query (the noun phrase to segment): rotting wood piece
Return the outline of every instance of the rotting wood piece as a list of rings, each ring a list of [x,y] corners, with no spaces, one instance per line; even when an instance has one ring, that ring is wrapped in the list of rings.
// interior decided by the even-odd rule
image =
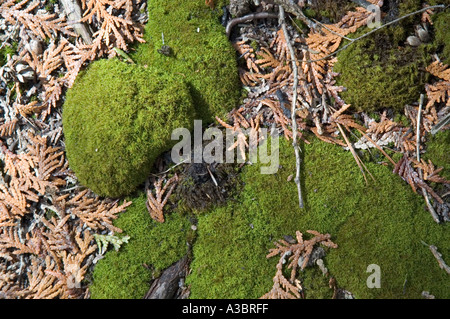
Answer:
[[[183,299],[187,298],[186,288],[180,287],[179,283],[181,279],[183,279],[187,276],[189,269],[190,259],[187,255],[163,271],[160,277],[156,278],[152,283],[149,290],[143,299]]]
[[[68,20],[68,24],[71,24],[75,32],[82,37],[83,41],[88,45],[92,44],[92,33],[86,24],[80,21],[82,17],[82,13],[81,8],[76,0],[61,0],[61,3],[67,16]]]

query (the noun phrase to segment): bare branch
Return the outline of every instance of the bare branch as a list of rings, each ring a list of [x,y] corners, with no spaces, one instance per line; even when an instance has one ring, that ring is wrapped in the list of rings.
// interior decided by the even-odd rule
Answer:
[[[283,8],[280,4],[279,9],[279,15],[280,21],[284,35],[291,57],[292,67],[294,80],[293,85],[293,93],[291,109],[291,114],[292,128],[293,140],[292,144],[294,148],[296,160],[296,173],[295,182],[297,186],[299,202],[299,207],[303,209],[304,205],[302,195],[300,180],[300,168],[301,164],[300,151],[297,140],[297,129],[296,114],[297,91],[298,83],[298,70],[297,61],[294,50],[290,41],[286,26],[285,17],[285,13]]]

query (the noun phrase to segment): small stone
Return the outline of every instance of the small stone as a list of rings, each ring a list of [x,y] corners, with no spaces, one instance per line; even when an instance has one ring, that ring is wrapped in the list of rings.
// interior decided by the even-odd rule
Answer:
[[[414,36],[409,36],[406,41],[407,41],[407,43],[411,46],[418,46],[422,43],[418,37]]]
[[[284,235],[283,237],[285,241],[286,239],[286,241],[291,244],[295,244],[297,243],[296,238],[295,240],[292,236],[288,235]]]
[[[198,230],[197,229],[197,226],[195,225],[191,225],[191,229],[194,231]]]
[[[417,26],[416,27],[416,34],[421,41],[424,42],[428,42],[430,41],[430,37],[428,31],[423,27],[419,25]]]
[[[292,180],[293,176],[294,175],[289,175],[287,179],[287,182],[290,182]]]
[[[159,48],[158,51],[157,49],[158,53],[159,53],[166,56],[171,56],[172,52],[172,51],[171,47],[167,45],[163,45],[160,50]]]
[[[30,42],[26,44],[26,49],[31,52],[35,53],[36,55],[40,55],[42,52],[42,46],[41,41],[35,40],[31,40]]]

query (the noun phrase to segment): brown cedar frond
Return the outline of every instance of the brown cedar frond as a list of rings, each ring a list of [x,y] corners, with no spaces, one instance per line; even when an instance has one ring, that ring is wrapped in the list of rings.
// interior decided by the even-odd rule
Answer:
[[[425,87],[428,99],[428,104],[427,102],[426,109],[427,109],[436,103],[445,102],[446,102],[446,106],[450,106],[450,82],[447,82],[441,81],[434,84],[426,84]]]
[[[436,169],[433,163],[429,159],[427,163],[425,160],[421,159],[420,163],[415,160],[411,161],[414,163],[414,167],[417,168],[421,169],[423,173],[423,177],[424,181],[434,182],[437,183],[450,184],[450,181],[447,180],[439,175],[439,174],[443,169],[443,167]]]
[[[215,7],[214,0],[205,0],[205,4],[211,8],[213,11]]]
[[[421,22],[425,24],[429,24],[433,25],[433,22],[431,16],[432,15],[434,14],[434,10],[432,9],[427,9],[429,10],[424,11],[421,16]],[[423,3],[423,7],[427,7],[430,5],[424,4]]]
[[[417,192],[417,187],[423,188],[430,194],[440,203],[442,204],[443,202],[442,198],[436,193],[434,191],[424,180],[420,178],[418,173],[414,170],[411,164],[414,163],[404,154],[403,158],[398,162],[393,171],[393,173],[397,174],[410,185],[414,192]]]
[[[275,243],[276,248],[270,249],[266,258],[270,258],[277,255],[280,255],[280,259],[277,265],[277,271],[273,280],[274,284],[271,290],[260,298],[269,299],[300,298],[299,287],[294,286],[295,279],[298,266],[302,270],[306,267],[314,248],[317,244],[321,244],[327,247],[333,248],[337,248],[337,245],[331,241],[331,234],[322,234],[316,231],[309,230],[306,232],[315,236],[309,240],[304,240],[301,232],[297,231],[296,234],[297,243],[289,243],[283,239]],[[289,263],[288,268],[291,269],[291,275],[290,280],[286,279],[283,274],[283,266],[286,262],[286,257],[289,257]],[[300,257],[304,259],[300,267],[299,263]]]
[[[164,221],[163,209],[166,204],[168,199],[172,193],[177,184],[178,180],[177,174],[167,180],[163,188],[162,185],[167,175],[160,176],[157,181],[152,176],[146,183],[146,188],[147,198],[146,205],[150,215],[153,219],[159,222],[163,223]],[[152,182],[155,190],[155,196],[149,186],[149,182]]]
[[[283,259],[280,258],[279,262],[278,262],[276,267],[277,271],[273,280],[274,284],[271,290],[267,293],[263,295],[260,299],[296,299],[300,298],[299,288],[289,282],[283,275]]]
[[[15,118],[11,120],[4,123],[0,125],[0,137],[3,137],[12,135],[15,130],[18,120],[19,119]]]
[[[26,117],[32,114],[36,114],[42,111],[45,107],[46,106],[41,104],[37,101],[31,101],[30,103],[24,104],[19,103],[15,102],[13,105],[15,109],[18,113],[24,117]]]
[[[51,42],[42,55],[38,55],[32,51],[26,54],[23,59],[26,62],[33,68],[37,76],[42,82],[44,89],[43,105],[33,108],[36,110],[47,109],[43,116],[44,119],[51,111],[51,107],[55,108],[57,103],[61,97],[63,84],[62,82],[62,78],[56,78],[52,73],[63,65],[62,53],[68,44],[68,41],[61,41],[58,45],[54,42]],[[31,112],[23,112],[22,115],[27,115]]]
[[[439,61],[435,61],[426,68],[426,70],[435,76],[443,80],[444,81],[439,81],[434,84],[426,84],[425,87],[428,99],[428,102],[426,106],[426,110],[429,110],[430,107],[437,103],[446,103],[446,106],[450,106],[450,68]]]
[[[270,75],[269,80],[269,82],[280,82],[286,79],[292,74],[291,65],[289,64],[283,65],[281,64],[277,66]],[[267,78],[267,76],[264,76],[264,78]]]
[[[47,181],[52,180],[53,185],[65,185],[64,181],[59,179],[52,176],[55,172],[60,170],[64,167],[65,161],[64,156],[64,152],[58,148],[47,146],[47,138],[44,137],[34,136],[30,134],[29,139],[33,142],[28,145],[29,154],[36,159],[37,169],[37,178],[43,181]]]
[[[272,54],[268,48],[262,47],[262,51],[258,51],[257,54],[258,55],[262,57],[254,62],[262,68],[270,67],[275,68],[280,64],[280,60],[279,62]]]
[[[102,201],[97,197],[93,197],[89,196],[89,190],[83,190],[66,202],[64,197],[57,198],[58,202],[57,205],[60,209],[64,209],[67,213],[79,218],[81,223],[93,229],[108,229],[115,232],[121,232],[120,229],[112,225],[112,220],[116,219],[119,213],[125,210],[132,202],[125,201],[120,206],[117,201],[110,203],[106,201]]]
[[[372,121],[369,125],[367,132],[375,135],[379,135],[384,134],[391,131],[395,128],[398,127],[398,123],[395,122],[387,118],[383,119],[381,119],[380,122]]]
[[[242,83],[246,86],[255,86],[253,85],[260,83],[260,78],[264,77],[259,74],[260,73],[255,73],[251,71],[247,71],[242,68],[239,67],[239,76]]]
[[[233,42],[233,46],[237,52],[241,55],[241,57],[245,59],[248,70],[257,73],[260,71],[258,66],[254,61],[256,56],[254,52],[254,48],[252,47],[244,41],[239,41],[234,43]]]
[[[43,262],[37,258],[32,258],[30,270],[27,274],[29,283],[29,286],[25,289],[26,293],[26,298],[41,299],[52,299],[56,297],[62,293],[63,282],[58,282],[56,277],[47,275],[48,272],[56,272],[58,271],[56,263],[55,263],[48,254]]]
[[[366,24],[367,18],[371,15],[368,11],[358,6],[355,11],[348,12],[337,24],[327,24],[322,28],[321,32],[317,32],[312,29],[306,40],[309,50],[304,50],[306,60],[303,59],[302,68],[307,77],[308,82],[315,82],[317,89],[321,95],[324,86],[321,80],[323,79],[328,70],[328,65],[332,66],[336,60],[335,58],[327,60],[324,58],[337,50],[343,39],[347,35],[354,32],[360,27]],[[307,62],[307,60],[313,60],[316,62]]]
[[[233,129],[233,126],[232,126],[221,119],[217,116],[215,116],[216,119],[219,123],[220,124],[224,127],[229,129]]]
[[[276,47],[275,53],[280,61],[287,61],[291,59],[290,56],[289,50],[287,45],[284,33],[282,29],[279,29],[274,39],[270,45],[271,49],[272,48]]]
[[[439,61],[435,61],[429,65],[426,69],[429,73],[446,81],[450,81],[450,70],[449,66],[444,64]]]
[[[18,234],[16,227],[5,227],[0,233],[0,250],[12,250],[12,253],[16,255],[23,254],[34,254],[36,255],[40,253],[39,245],[35,242],[30,240],[30,234],[26,233],[24,239],[21,239]]]
[[[59,18],[56,13],[52,14],[45,13],[43,14],[35,12],[41,1],[35,1],[23,0],[17,3],[15,0],[9,0],[3,2],[0,6],[0,15],[9,23],[13,25],[17,23],[22,27],[24,27],[43,39],[54,37],[55,33],[62,33],[71,36],[76,36],[76,34],[70,30],[72,28],[65,23],[64,18]]]
[[[337,111],[332,114],[332,118],[336,119],[348,109],[351,105],[350,104],[346,104],[344,105]]]
[[[81,0],[82,8],[84,12],[81,22],[87,22],[92,23],[94,18],[100,22],[101,27],[93,34],[94,40],[91,46],[92,53],[98,56],[108,53],[115,56],[114,46],[123,50],[127,50],[127,43],[135,41],[144,42],[143,37],[143,30],[141,26],[131,20],[132,0],[113,1],[107,0]],[[110,13],[114,10],[121,10],[125,10],[125,19]]]

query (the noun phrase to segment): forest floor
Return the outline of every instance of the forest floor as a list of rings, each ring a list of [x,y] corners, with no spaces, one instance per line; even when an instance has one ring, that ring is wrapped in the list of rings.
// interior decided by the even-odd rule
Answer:
[[[295,184],[291,189],[297,207],[307,205],[301,149],[318,141],[339,146],[350,154],[356,169],[367,185],[374,179],[368,167],[388,167],[392,174],[400,176],[403,184],[421,196],[430,224],[444,226],[450,219],[450,178],[448,150],[450,122],[450,78],[448,36],[441,28],[447,28],[448,2],[398,1],[232,1],[225,11],[222,1],[200,1],[203,10],[211,11],[236,52],[237,67],[242,87],[242,101],[225,116],[217,115],[212,126],[233,131],[239,137],[233,147],[244,156],[248,152],[252,134],[257,136],[263,128],[275,131],[292,146],[292,172],[287,173],[287,179]],[[71,1],[1,0],[0,6],[0,107],[2,111],[0,133],[0,298],[89,298],[93,272],[97,263],[110,251],[127,245],[128,237],[118,235],[123,231],[114,221],[135,204],[130,197],[110,198],[99,196],[79,183],[67,160],[62,122],[62,109],[66,93],[75,83],[80,73],[98,59],[119,59],[133,64],[133,52],[138,44],[145,42],[144,27],[149,19],[146,0],[127,0],[111,2],[103,0],[80,0],[80,6]],[[302,287],[296,275],[310,263],[322,259],[316,245],[339,249],[333,240],[333,235],[321,230],[298,229],[294,236],[284,237],[270,252],[269,257],[278,256],[273,288],[263,297],[272,298],[304,298]],[[136,205],[145,205],[154,223],[165,222],[175,199],[166,200],[172,194],[180,196],[187,186],[174,177],[170,163],[161,157],[144,187],[145,198],[136,199]],[[165,265],[158,270],[160,277],[176,283],[188,273],[185,259],[181,258],[182,264]],[[430,260],[449,274],[448,248],[425,243],[430,250]],[[178,171],[188,171],[191,176],[207,175],[209,186],[223,182],[212,173],[209,166],[198,168],[184,164],[177,167]],[[351,292],[338,288],[332,277],[328,287],[333,298],[352,298]],[[186,196],[214,197],[217,202],[227,202],[228,197],[202,190],[195,194],[189,189]],[[183,287],[170,292],[181,299],[189,296],[189,288]],[[282,269],[288,255],[292,255],[290,278]],[[156,291],[157,281],[143,288],[149,298]],[[333,151],[318,147],[323,157]],[[198,227],[195,222],[188,226],[194,233]],[[187,205],[198,206],[198,198]],[[304,240],[302,236],[308,232],[312,236]],[[322,264],[319,272],[329,272]],[[392,71],[393,65],[404,69]],[[433,298],[424,290],[424,297]],[[415,12],[410,18],[402,16]]]

